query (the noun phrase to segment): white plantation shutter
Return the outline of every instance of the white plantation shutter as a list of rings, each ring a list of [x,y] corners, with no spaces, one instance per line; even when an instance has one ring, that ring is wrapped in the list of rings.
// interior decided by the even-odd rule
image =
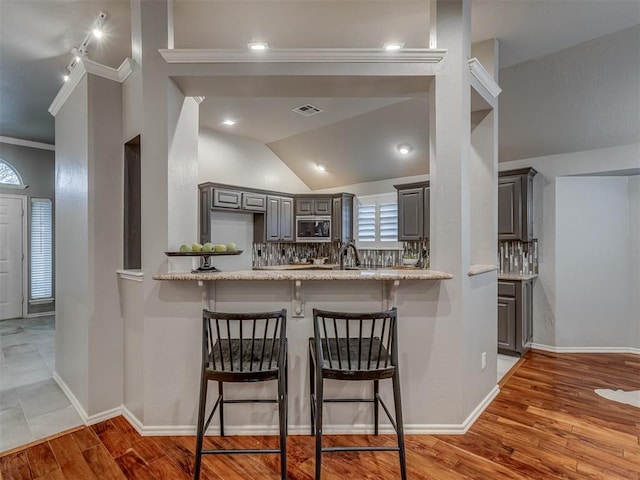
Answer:
[[[401,244],[397,239],[397,198],[396,194],[384,194],[380,195],[361,196],[357,198],[357,233],[356,237],[359,248],[375,248],[392,249],[401,248]]]
[[[47,199],[31,199],[31,232],[30,285],[31,299],[42,299],[51,298],[53,294],[52,287],[52,209],[51,200]]]
[[[379,240],[382,242],[398,242],[398,224],[397,205],[397,201],[393,202],[387,203],[380,203],[378,211],[379,211]]]

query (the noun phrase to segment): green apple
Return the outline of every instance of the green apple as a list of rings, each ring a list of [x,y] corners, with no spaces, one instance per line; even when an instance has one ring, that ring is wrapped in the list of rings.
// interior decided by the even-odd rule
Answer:
[[[193,242],[192,247],[193,252],[201,252],[203,247],[200,243],[194,243]]]
[[[227,248],[226,249],[226,245],[222,244],[215,244],[214,247],[214,251],[217,252],[226,252]]]
[[[202,251],[205,252],[213,252],[214,250],[214,246],[212,243],[206,242],[202,247]]]
[[[179,249],[180,252],[192,252],[193,250],[191,245],[186,244],[182,244]]]
[[[235,243],[231,242],[226,245],[226,251],[229,252],[234,252],[237,250],[237,246]]]

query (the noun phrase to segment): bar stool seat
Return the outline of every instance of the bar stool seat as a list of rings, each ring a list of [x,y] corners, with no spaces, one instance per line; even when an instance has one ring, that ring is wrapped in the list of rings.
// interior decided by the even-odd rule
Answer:
[[[365,313],[354,313],[338,312],[314,309],[314,337],[309,340],[311,432],[316,438],[315,458],[315,480],[321,480],[321,465],[322,453],[345,451],[399,451],[401,480],[406,480],[406,463],[398,363],[397,326],[397,312],[394,308],[388,311]],[[359,402],[372,403],[374,408],[374,434],[379,435],[379,406],[381,405],[397,434],[398,447],[370,446],[322,447],[323,404],[332,402]],[[324,379],[348,381],[373,381],[373,396],[369,398],[324,398]],[[394,417],[379,395],[379,380],[392,379],[395,413]]]
[[[287,353],[286,330],[286,310],[255,313],[226,313],[209,311],[205,309],[203,313],[202,355],[200,396],[199,400],[194,473],[194,480],[200,479],[202,455],[227,454],[280,454],[281,479],[287,479],[286,452],[287,420]],[[241,403],[277,403],[279,412],[279,449],[225,449],[207,450],[203,449],[204,436],[216,411],[219,410],[220,432],[221,436],[225,436],[224,421],[224,405]],[[224,382],[259,382],[276,380],[278,385],[278,399],[226,399],[224,395]],[[218,381],[218,397],[208,417],[206,415],[206,406],[208,381]]]

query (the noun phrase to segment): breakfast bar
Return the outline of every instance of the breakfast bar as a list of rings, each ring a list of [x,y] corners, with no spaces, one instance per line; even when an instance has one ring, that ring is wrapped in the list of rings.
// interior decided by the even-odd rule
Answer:
[[[447,388],[446,379],[429,371],[438,363],[429,360],[432,355],[442,358],[435,333],[439,322],[437,300],[442,281],[454,278],[449,273],[419,269],[341,270],[324,269],[290,270],[286,269],[188,273],[174,272],[154,274],[153,279],[158,281],[159,295],[169,301],[179,301],[185,312],[185,319],[174,321],[188,325],[188,338],[198,338],[201,308],[229,312],[249,312],[268,311],[286,308],[288,312],[287,334],[289,345],[289,432],[306,434],[309,430],[308,354],[307,349],[308,339],[312,334],[312,308],[354,312],[374,311],[397,307],[399,321],[400,369],[407,432],[422,432],[421,426],[435,422],[434,412],[425,407],[431,402],[429,392]],[[326,409],[325,431],[347,433],[370,432],[372,421],[370,409],[357,403],[334,408],[331,404]],[[275,433],[277,428],[277,413],[274,408],[260,406],[253,410],[249,422],[243,409],[229,409],[227,422],[229,433]],[[178,362],[190,364],[194,367],[183,372],[192,388],[183,388],[179,395],[171,393],[176,404],[190,404],[195,415],[199,351],[195,342]],[[326,395],[346,393],[357,396],[367,392],[368,385],[343,385],[328,383]],[[268,397],[273,393],[271,387],[243,385],[241,390],[230,389],[230,395]],[[163,350],[160,362],[170,362],[175,353]],[[195,289],[200,289],[201,305],[194,304]],[[177,292],[188,300],[188,307],[177,297]],[[382,431],[391,431],[391,424],[381,425]],[[181,419],[191,425],[196,420],[192,417]],[[184,355],[190,358],[185,363]]]

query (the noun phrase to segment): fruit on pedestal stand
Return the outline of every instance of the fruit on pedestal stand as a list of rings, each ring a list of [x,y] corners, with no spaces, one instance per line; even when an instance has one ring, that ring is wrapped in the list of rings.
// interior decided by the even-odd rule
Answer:
[[[217,252],[226,252],[227,250],[227,249],[226,245],[222,244],[215,244],[214,247],[214,251]]]
[[[201,252],[203,247],[204,246],[199,243],[193,243],[191,247],[193,252]]]
[[[235,243],[231,242],[226,245],[226,251],[229,252],[235,252],[237,249],[237,247]]]
[[[212,243],[206,242],[202,247],[202,252],[213,252],[214,250],[214,246]]]
[[[179,249],[180,252],[192,252],[193,250],[192,246],[187,244],[182,244]]]

